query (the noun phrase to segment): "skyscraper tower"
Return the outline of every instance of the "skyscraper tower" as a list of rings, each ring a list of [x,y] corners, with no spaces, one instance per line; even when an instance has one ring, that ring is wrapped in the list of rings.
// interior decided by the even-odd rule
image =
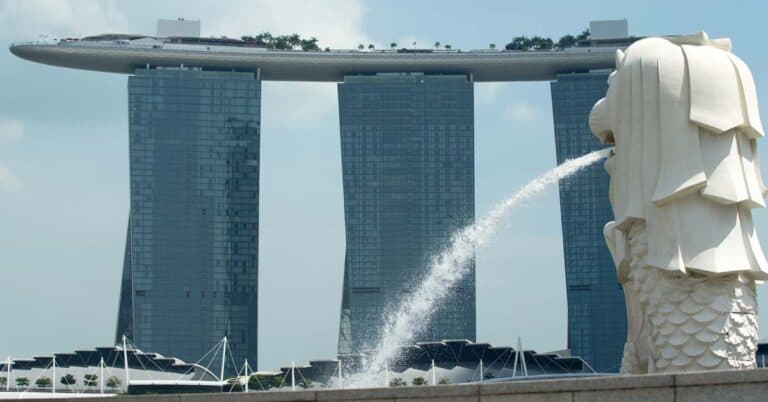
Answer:
[[[358,353],[373,345],[387,308],[414,289],[427,271],[429,258],[447,242],[454,230],[474,221],[474,130],[473,83],[468,75],[428,75],[412,73],[347,76],[338,86],[346,236],[346,249],[343,296],[340,325],[339,354]],[[415,337],[417,342],[447,339],[475,339],[475,278],[473,262],[470,273],[453,291],[423,332]]]
[[[626,336],[626,314],[623,290],[618,282],[613,262],[603,236],[603,226],[614,218],[608,197],[609,191],[609,177],[601,162],[586,168],[571,178],[560,182],[559,188],[568,307],[568,347],[574,355],[580,356],[598,371],[615,372],[620,368],[620,361]],[[592,134],[588,126],[589,112],[596,101],[606,95],[609,71],[597,71],[585,73],[561,74],[551,85],[557,159],[557,164],[604,147]]]
[[[129,79],[130,189],[130,217],[117,331],[117,338],[127,333],[139,348],[195,362],[226,335],[236,362],[257,361],[258,223],[259,199],[260,82],[257,72],[207,71],[181,68],[137,69]]]

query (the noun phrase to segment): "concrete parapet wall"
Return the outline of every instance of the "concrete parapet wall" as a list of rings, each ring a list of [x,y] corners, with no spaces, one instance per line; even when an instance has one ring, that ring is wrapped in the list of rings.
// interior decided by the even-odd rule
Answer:
[[[768,400],[768,368],[745,371],[728,371],[651,375],[530,381],[506,383],[467,384],[393,388],[342,390],[311,390],[292,392],[257,392],[247,393],[132,396],[86,399],[90,401],[148,402],[295,402],[303,401],[346,402],[361,402],[372,401],[381,402],[430,401],[453,402],[483,402],[508,401],[547,402],[612,401],[626,402],[645,401],[662,402],[715,402],[726,401],[755,402]],[[79,402],[83,399],[70,399]]]

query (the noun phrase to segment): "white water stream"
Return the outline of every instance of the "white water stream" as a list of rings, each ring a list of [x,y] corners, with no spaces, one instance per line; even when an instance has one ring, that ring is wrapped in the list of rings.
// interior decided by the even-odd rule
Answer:
[[[414,293],[410,294],[386,316],[376,346],[365,363],[363,371],[352,375],[344,381],[345,388],[388,386],[385,371],[388,363],[397,361],[401,346],[412,344],[415,336],[423,330],[449,293],[453,285],[468,273],[468,264],[474,256],[475,247],[485,245],[506,217],[522,203],[529,200],[543,191],[549,186],[608,156],[610,149],[602,149],[565,162],[531,181],[514,194],[495,206],[486,217],[457,231],[446,248],[431,259],[427,274]]]

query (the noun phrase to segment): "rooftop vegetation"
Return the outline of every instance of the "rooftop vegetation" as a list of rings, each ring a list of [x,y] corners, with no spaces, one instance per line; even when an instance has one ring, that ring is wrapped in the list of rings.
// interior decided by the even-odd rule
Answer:
[[[241,36],[241,40],[224,37],[218,38],[170,38],[174,41],[182,43],[192,43],[234,46],[252,46],[278,50],[311,51],[332,51],[328,47],[321,49],[318,44],[318,39],[313,36],[306,38],[296,33],[281,35],[274,35],[269,32],[263,32],[258,34]],[[585,29],[577,35],[566,34],[556,41],[551,38],[537,35],[530,37],[524,35],[515,37],[502,48],[494,43],[488,43],[488,50],[519,51],[562,50],[575,47],[588,46],[592,44],[590,29]],[[416,42],[412,42],[413,48],[407,48],[392,42],[378,50],[374,44],[359,43],[356,47],[358,51],[388,51],[409,53],[413,51],[417,53],[435,51],[448,51],[461,52],[461,50],[455,50],[451,44],[435,41],[431,47],[417,48]],[[142,36],[118,34],[107,34],[82,38],[82,40],[112,40],[125,39],[129,40],[141,38]],[[641,38],[629,37],[630,42]]]
[[[569,34],[562,36],[556,43],[550,38],[538,36],[529,37],[523,36],[519,36],[512,39],[512,41],[505,46],[505,50],[515,51],[542,50],[563,49],[580,46],[588,45],[591,38],[590,29],[586,29],[576,36]]]
[[[302,50],[307,51],[320,50],[318,44],[318,40],[316,37],[304,38],[296,33],[285,35],[274,36],[268,32],[264,32],[253,36],[243,36],[240,38],[244,41],[264,45],[270,49],[289,50]]]

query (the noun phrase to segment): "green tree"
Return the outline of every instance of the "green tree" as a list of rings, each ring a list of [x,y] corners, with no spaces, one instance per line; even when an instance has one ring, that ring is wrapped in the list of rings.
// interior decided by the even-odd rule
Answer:
[[[531,46],[530,39],[525,36],[519,36],[514,38],[511,42],[506,45],[506,50],[513,50],[518,51],[525,50],[529,50]]]
[[[412,380],[412,385],[416,386],[420,386],[425,385],[427,384],[426,380],[422,377],[417,377]]]
[[[365,46],[361,43],[359,43],[357,48],[360,50],[364,50]]]
[[[112,376],[107,379],[106,385],[113,391],[115,390],[121,386],[121,382],[119,378],[115,376]]]
[[[530,48],[533,48],[535,50],[547,50],[552,48],[554,44],[552,40],[548,38],[537,36],[535,36],[530,39]]]
[[[269,376],[257,375],[250,376],[248,384],[250,389],[267,390],[271,388],[271,382]]]
[[[17,386],[20,387],[28,387],[30,383],[29,379],[25,377],[20,377],[15,380]]]
[[[395,42],[391,42],[390,44],[390,48],[393,50],[397,47],[397,43]]]
[[[263,33],[256,35],[255,39],[257,42],[261,42],[268,45],[272,40],[273,38],[272,34],[269,32],[263,32]]]
[[[438,50],[440,48],[441,44],[439,41],[436,41],[433,46],[434,46],[435,50]]]
[[[443,385],[445,385],[450,384],[450,380],[446,377],[442,377],[438,382],[438,384]]]
[[[291,48],[296,49],[294,48],[300,47],[302,46],[303,40],[300,35],[299,35],[295,33],[294,34],[288,35],[286,39]]]
[[[289,36],[282,35],[273,38],[269,45],[274,49],[284,50],[288,50],[292,49],[292,48]]]
[[[278,388],[290,385],[288,381],[286,381],[284,377],[276,376],[272,378],[271,383],[271,387],[276,388]]]
[[[312,388],[314,386],[313,385],[312,381],[306,378],[302,378],[299,382],[298,384],[301,388],[306,389]]]
[[[494,43],[490,43],[489,45],[489,49],[491,50],[495,50],[496,46],[496,44]]]
[[[591,38],[591,33],[589,29],[585,29],[585,30],[580,33],[580,34],[576,36],[576,41],[579,46],[583,45],[587,45]]]
[[[575,46],[577,42],[575,37],[572,35],[568,34],[563,36],[558,40],[557,46],[558,48],[563,49],[570,48]]]
[[[60,379],[61,384],[65,385],[65,386],[68,390],[70,386],[75,384],[77,381],[75,377],[71,374],[67,374],[63,376]]]
[[[369,50],[371,51],[375,50],[375,46],[373,44],[369,44],[368,47]]]
[[[94,387],[97,385],[98,381],[98,376],[94,374],[84,374],[83,384],[88,387]]]
[[[444,47],[447,50],[451,50],[452,48],[453,47],[449,44],[445,44]]]
[[[389,384],[390,387],[402,387],[407,385],[407,384],[402,378],[398,377],[397,377],[393,379],[392,379]]]
[[[311,37],[308,39],[302,39],[301,43],[301,47],[303,51],[315,51],[320,50],[320,49],[318,45],[318,39],[315,37]]]
[[[40,377],[35,381],[35,385],[39,388],[47,388],[51,387],[53,383],[52,382],[51,378],[47,377]]]

